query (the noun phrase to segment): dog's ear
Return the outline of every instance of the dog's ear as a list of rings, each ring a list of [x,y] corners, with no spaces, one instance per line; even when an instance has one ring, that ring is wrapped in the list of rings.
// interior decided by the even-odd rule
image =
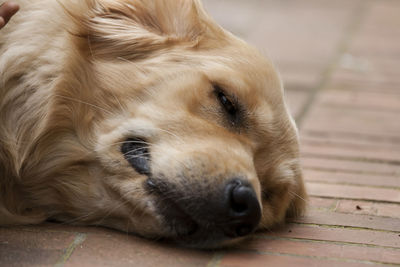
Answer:
[[[84,38],[88,43],[91,54],[96,57],[114,57],[118,56],[130,59],[134,59],[140,57],[144,57],[149,53],[179,45],[194,47],[198,44],[203,33],[210,30],[210,26],[209,19],[198,0],[86,0],[85,3],[87,12],[84,14],[75,7],[71,9],[67,7],[68,13],[71,14],[76,22],[78,36]]]

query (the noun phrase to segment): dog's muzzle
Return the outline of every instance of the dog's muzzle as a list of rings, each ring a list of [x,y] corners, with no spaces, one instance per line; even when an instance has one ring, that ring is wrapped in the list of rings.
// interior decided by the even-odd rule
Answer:
[[[177,234],[177,241],[186,245],[197,247],[213,247],[224,241],[246,236],[250,234],[255,230],[259,223],[261,218],[261,208],[253,188],[246,180],[238,178],[232,179],[227,182],[217,190],[210,188],[196,189],[199,185],[192,185],[191,191],[159,179],[149,178],[147,181],[147,186],[152,193],[157,195],[159,201],[157,201],[159,210],[164,217],[167,223]]]
[[[212,177],[205,179],[201,177],[188,179],[184,177],[176,178],[163,175],[154,176],[151,172],[149,146],[145,140],[137,138],[130,138],[123,143],[121,150],[125,158],[138,173],[148,177],[144,186],[150,194],[154,196],[158,211],[164,218],[164,222],[176,236],[175,240],[186,245],[197,247],[213,247],[224,241],[246,236],[253,232],[259,224],[261,217],[261,208],[254,190],[248,181],[244,178],[232,178],[221,181]]]

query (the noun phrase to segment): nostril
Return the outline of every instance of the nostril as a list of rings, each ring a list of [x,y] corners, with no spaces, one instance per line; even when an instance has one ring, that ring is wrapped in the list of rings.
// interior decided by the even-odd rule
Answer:
[[[254,231],[258,224],[261,218],[261,209],[255,192],[248,182],[239,179],[235,179],[228,183],[226,187],[228,205],[230,222],[228,224],[226,229],[224,230],[226,235],[232,237],[238,237],[247,235]]]
[[[252,189],[246,186],[244,186],[240,184],[237,184],[233,189],[231,193],[231,208],[234,212],[239,213],[244,213],[249,209],[249,205],[250,199],[248,199],[252,197]]]

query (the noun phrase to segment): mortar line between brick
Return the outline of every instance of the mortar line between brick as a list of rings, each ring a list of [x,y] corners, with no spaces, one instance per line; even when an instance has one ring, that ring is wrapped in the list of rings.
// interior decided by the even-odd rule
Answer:
[[[380,176],[381,179],[398,178],[400,178],[400,176],[395,174],[390,173],[376,172],[362,171],[361,169],[360,171],[356,170],[349,170],[343,169],[327,168],[311,166],[303,166],[303,170],[315,171],[327,173],[331,173],[350,174],[357,174],[367,176]]]
[[[341,258],[333,257],[321,256],[303,255],[290,253],[272,252],[253,250],[242,250],[245,251],[250,252],[261,255],[283,256],[287,256],[299,258],[304,258],[308,259],[321,260],[331,261],[342,262],[354,263],[373,264],[377,264],[385,266],[400,266],[399,264],[387,262],[383,262],[370,260],[360,260],[348,258]]]
[[[338,229],[357,230],[363,230],[368,231],[379,232],[390,233],[396,235],[400,234],[400,230],[398,231],[389,230],[372,228],[357,226],[344,225],[336,224],[313,223],[302,222],[298,222],[292,221],[291,224],[295,225],[306,226],[315,227],[319,227],[327,229]]]
[[[372,142],[366,143],[361,143],[354,140],[348,140],[328,138],[312,136],[307,135],[303,135],[301,139],[301,143],[304,147],[304,145],[320,147],[323,146],[334,146],[341,149],[353,150],[364,149],[376,149],[379,145],[379,148],[390,149],[394,152],[400,152],[400,146],[397,144],[384,144],[370,143]]]
[[[400,203],[400,202],[396,201],[382,200],[376,199],[360,198],[356,198],[337,196],[327,196],[311,194],[309,192],[309,196],[314,197],[323,198],[323,199],[342,200],[347,200],[364,201],[377,203],[394,204],[399,205]]]
[[[349,161],[362,162],[369,163],[388,164],[386,165],[399,166],[400,164],[400,160],[388,160],[377,158],[365,158],[353,156],[349,156],[331,155],[327,155],[316,153],[303,152],[301,156],[308,157],[314,157],[326,159],[342,160]]]
[[[335,68],[337,67],[341,57],[348,49],[349,45],[353,39],[361,24],[366,13],[367,6],[370,4],[370,1],[361,0],[355,10],[350,16],[350,20],[343,36],[338,46],[337,51],[329,62],[330,62],[322,73],[321,78],[315,87],[311,89],[311,91],[303,107],[295,119],[299,129],[302,129],[302,124],[305,118],[308,114],[311,108],[314,103],[319,92],[325,87],[329,80]],[[354,13],[359,13],[357,14],[353,16]]]
[[[55,267],[61,267],[65,264],[72,254],[76,247],[83,243],[86,240],[87,234],[81,233],[77,233],[73,241],[68,247],[65,251],[66,252],[62,255],[54,266]]]
[[[381,189],[386,190],[386,192],[390,191],[394,192],[398,191],[399,194],[400,192],[400,187],[398,186],[389,186],[375,185],[363,184],[359,184],[344,182],[330,182],[322,180],[313,179],[313,180],[305,178],[304,180],[306,184],[334,185],[343,186],[349,186],[361,188],[374,189]]]
[[[331,168],[327,168],[311,166],[304,166],[303,169],[308,170],[312,170],[325,172],[336,173],[352,174],[369,175],[374,175],[385,176],[391,178],[400,178],[400,177],[398,174],[394,173],[390,173],[376,172],[371,171],[353,170],[341,169]]]
[[[388,113],[392,115],[397,115],[400,111],[400,109],[396,108],[390,108],[373,106],[372,104],[368,105],[369,104],[359,104],[356,106],[352,104],[340,103],[335,103],[327,102],[327,101],[322,103],[325,107],[335,109],[345,109],[358,112],[365,112],[365,111],[369,112],[384,113]]]
[[[307,210],[310,212],[315,212],[327,214],[349,215],[353,215],[361,217],[367,217],[379,220],[380,219],[386,220],[384,219],[393,220],[398,220],[400,224],[400,217],[380,216],[381,215],[371,214],[358,213],[348,212],[344,212],[339,210],[335,210],[337,209],[337,204],[335,205],[331,205],[335,207],[327,208],[309,206]],[[300,221],[296,221],[296,219],[293,219],[288,222],[294,223],[298,222],[302,222]],[[400,232],[400,227],[398,231]],[[372,228],[371,228],[369,229],[374,229]]]
[[[376,134],[359,133],[353,132],[340,131],[336,130],[334,131],[312,130],[307,130],[302,133],[306,135],[306,136],[327,137],[353,138],[351,139],[360,138],[373,142],[386,142],[390,144],[393,143],[396,145],[400,144],[400,140],[399,136],[384,136]]]
[[[298,242],[310,243],[331,244],[339,245],[344,246],[363,247],[376,248],[380,248],[389,250],[398,251],[400,252],[400,248],[390,246],[386,246],[370,244],[352,242],[340,241],[327,240],[317,239],[308,238],[294,237],[273,237],[264,235],[260,235],[254,238],[265,240],[284,240]]]
[[[333,185],[352,186],[374,189],[389,189],[398,190],[400,193],[400,186],[380,185],[367,184],[363,184],[351,182],[339,182],[329,181],[317,179],[307,179],[307,177],[305,177],[304,181],[307,182],[320,184]]]

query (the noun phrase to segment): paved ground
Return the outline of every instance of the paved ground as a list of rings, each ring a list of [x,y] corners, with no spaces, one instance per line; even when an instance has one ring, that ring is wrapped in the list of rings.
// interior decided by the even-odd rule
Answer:
[[[394,0],[267,0],[206,0],[206,6],[216,19],[226,27],[268,53],[274,60],[282,73],[292,111],[300,127],[302,138],[302,157],[306,182],[310,196],[309,210],[306,216],[289,224],[283,229],[273,232],[258,233],[252,241],[235,250],[207,252],[182,249],[148,241],[114,231],[95,228],[79,228],[50,224],[34,227],[0,228],[0,266],[225,266],[343,266],[400,265],[400,1]]]

